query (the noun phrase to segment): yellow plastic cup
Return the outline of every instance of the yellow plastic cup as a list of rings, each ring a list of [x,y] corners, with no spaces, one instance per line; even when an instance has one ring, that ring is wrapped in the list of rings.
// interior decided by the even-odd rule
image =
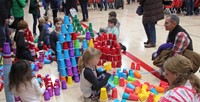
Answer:
[[[73,83],[72,78],[72,76],[68,76],[67,82],[68,84],[72,84]]]
[[[100,101],[104,101],[108,100],[108,96],[107,93],[106,88],[101,88],[100,95]]]
[[[149,87],[145,84],[143,84],[142,87],[143,90],[147,90],[148,88]]]
[[[109,62],[105,62],[103,65],[106,70],[106,71],[110,71],[112,67],[111,62],[107,61]]]
[[[89,44],[89,47],[95,48],[94,47],[93,39],[90,39],[89,42],[88,46]]]

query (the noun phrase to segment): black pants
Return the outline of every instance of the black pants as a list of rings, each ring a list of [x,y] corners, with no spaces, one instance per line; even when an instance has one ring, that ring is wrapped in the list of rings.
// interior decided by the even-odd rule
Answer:
[[[58,9],[54,9],[52,10],[53,16],[53,21],[57,16]]]
[[[83,20],[84,20],[88,19],[88,15],[87,2],[80,2],[80,4],[82,11]]]

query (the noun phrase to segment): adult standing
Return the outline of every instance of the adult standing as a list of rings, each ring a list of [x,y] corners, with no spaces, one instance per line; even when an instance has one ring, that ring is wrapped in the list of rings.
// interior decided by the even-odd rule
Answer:
[[[65,15],[70,15],[70,10],[71,8],[75,8],[78,13],[77,2],[77,0],[63,0],[64,9]]]
[[[9,27],[12,28],[17,29],[17,26],[19,21],[24,19],[24,10],[23,9],[26,5],[26,0],[12,0],[11,17],[12,16],[13,16],[15,20],[14,21],[12,25]]]
[[[31,13],[33,17],[33,35],[36,36],[37,35],[36,32],[37,20],[40,16],[39,3],[39,1],[37,0],[30,0],[29,13]]]
[[[194,0],[184,0],[186,9],[186,13],[187,11],[186,15],[189,16],[193,15],[194,11]]]
[[[4,42],[10,42],[9,32],[8,25],[8,21],[7,23],[8,19],[9,17],[10,19],[10,11],[12,4],[12,0],[1,0],[0,3],[1,4],[0,9],[0,52],[3,48]]]
[[[157,22],[158,21],[164,18],[163,7],[162,0],[140,0],[140,5],[143,5],[143,10],[144,10],[143,14],[142,21],[147,37],[147,42],[144,42],[145,46],[145,48],[155,47],[156,45],[156,30],[155,25]]]
[[[81,20],[84,22],[88,20],[88,9],[87,8],[88,0],[79,0],[80,5],[81,7],[83,19]]]

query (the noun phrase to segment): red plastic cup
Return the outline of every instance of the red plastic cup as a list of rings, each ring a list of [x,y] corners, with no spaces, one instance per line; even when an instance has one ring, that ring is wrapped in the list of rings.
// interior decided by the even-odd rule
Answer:
[[[109,34],[109,39],[112,40],[113,36],[113,34]]]
[[[152,89],[150,88],[155,88],[154,85],[149,85],[148,89],[146,90],[149,91]]]
[[[104,41],[102,41],[102,46],[106,46],[106,42]]]
[[[116,54],[119,55],[120,55],[121,51],[121,48],[117,46],[116,48],[115,46],[116,50]]]
[[[114,33],[113,36],[113,40],[117,40],[117,37]]]
[[[98,65],[99,66],[103,65],[102,64],[101,62],[103,61],[99,60]]]
[[[72,40],[77,40],[77,34],[76,33],[72,33]]]
[[[131,65],[131,69],[134,70],[135,70],[135,62],[132,62]]]
[[[116,50],[113,46],[111,49],[111,55],[115,55],[116,54]]]
[[[150,86],[149,82],[144,82],[144,84],[147,84],[145,85]]]
[[[130,93],[129,100],[136,101],[140,100],[138,99],[140,98],[136,95],[132,93]],[[149,101],[148,100],[148,102],[149,102]],[[152,101],[151,100],[151,102],[152,102]]]
[[[67,42],[64,42],[63,44],[63,48],[64,50],[68,49],[68,45]]]
[[[117,67],[121,67],[122,66],[122,62],[120,61],[118,62],[117,63]]]
[[[41,74],[37,74],[37,78],[42,78]]]
[[[119,81],[119,86],[124,87],[125,85],[125,80],[122,76]]]
[[[133,86],[137,87],[138,85],[139,87],[140,83],[137,79],[133,84]]]
[[[110,55],[110,49],[109,45],[106,49],[106,54],[109,55]]]
[[[107,61],[105,60],[103,60],[102,65]]]
[[[104,34],[104,40],[107,41],[108,39],[108,35],[106,34]]]
[[[116,62],[112,61],[112,68],[116,68]]]
[[[107,55],[107,59],[108,61],[112,61],[112,55]]]
[[[122,60],[122,56],[120,55],[118,55],[118,61],[121,61]]]
[[[113,88],[112,91],[112,99],[117,99],[118,97],[118,95],[117,88]]]
[[[101,54],[100,60],[101,59],[105,59],[105,54]]]
[[[119,61],[118,56],[114,55],[116,56],[113,56],[113,61]]]
[[[107,45],[111,45],[110,40],[108,40],[107,43]]]
[[[100,35],[98,40],[101,41],[105,40],[103,39],[103,35]]]
[[[136,70],[140,70],[141,64],[138,62],[137,61]]]
[[[131,88],[126,87],[124,91],[125,92],[129,94],[132,93],[134,93],[134,90],[130,89]]]

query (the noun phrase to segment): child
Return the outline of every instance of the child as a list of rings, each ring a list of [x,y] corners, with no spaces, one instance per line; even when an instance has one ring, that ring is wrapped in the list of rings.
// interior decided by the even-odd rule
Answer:
[[[110,76],[111,76],[111,71],[103,72],[101,72],[101,73],[97,71],[96,67],[99,61],[100,55],[101,57],[101,52],[97,49],[89,47],[83,54],[82,57],[81,56],[78,63],[78,67],[80,72],[80,87],[84,97],[84,102],[93,102],[95,98],[98,98],[100,91],[100,89],[106,85]],[[99,80],[97,79],[101,77],[101,80]]]
[[[117,41],[119,37],[119,30],[116,26],[117,22],[117,19],[113,17],[112,17],[108,19],[108,27],[107,27],[104,29],[100,28],[100,32],[102,32],[114,34],[117,36]],[[126,51],[126,47],[120,43],[119,43],[122,50]]]
[[[26,31],[28,27],[28,23],[26,21],[22,20],[18,23],[18,30],[15,35],[14,38],[15,43],[16,41],[16,59],[25,59],[30,61],[34,61],[34,58],[32,56],[30,51],[28,47],[31,42],[26,40],[24,34],[25,36],[25,31]]]
[[[40,34],[38,38],[38,47],[40,50],[44,47],[42,46],[49,46],[50,44],[50,30],[52,26],[51,22],[48,20],[48,17],[44,17],[45,21],[45,24],[44,21],[41,17],[39,20],[39,24],[38,27],[40,31]]]
[[[54,19],[54,24],[55,28],[53,32],[52,30],[52,33],[50,35],[50,45],[53,51],[53,54],[56,54],[56,43],[58,40],[58,35],[61,31],[61,26],[63,22],[63,19],[58,17]]]
[[[20,60],[18,61],[12,65],[11,70],[9,76],[9,86],[8,86],[11,91],[13,91],[15,96],[19,96],[21,98],[22,102],[41,102],[42,94],[44,93],[45,89],[45,87],[44,82],[39,83],[37,79],[34,77],[32,77],[32,70],[30,66],[30,63],[26,60]]]

